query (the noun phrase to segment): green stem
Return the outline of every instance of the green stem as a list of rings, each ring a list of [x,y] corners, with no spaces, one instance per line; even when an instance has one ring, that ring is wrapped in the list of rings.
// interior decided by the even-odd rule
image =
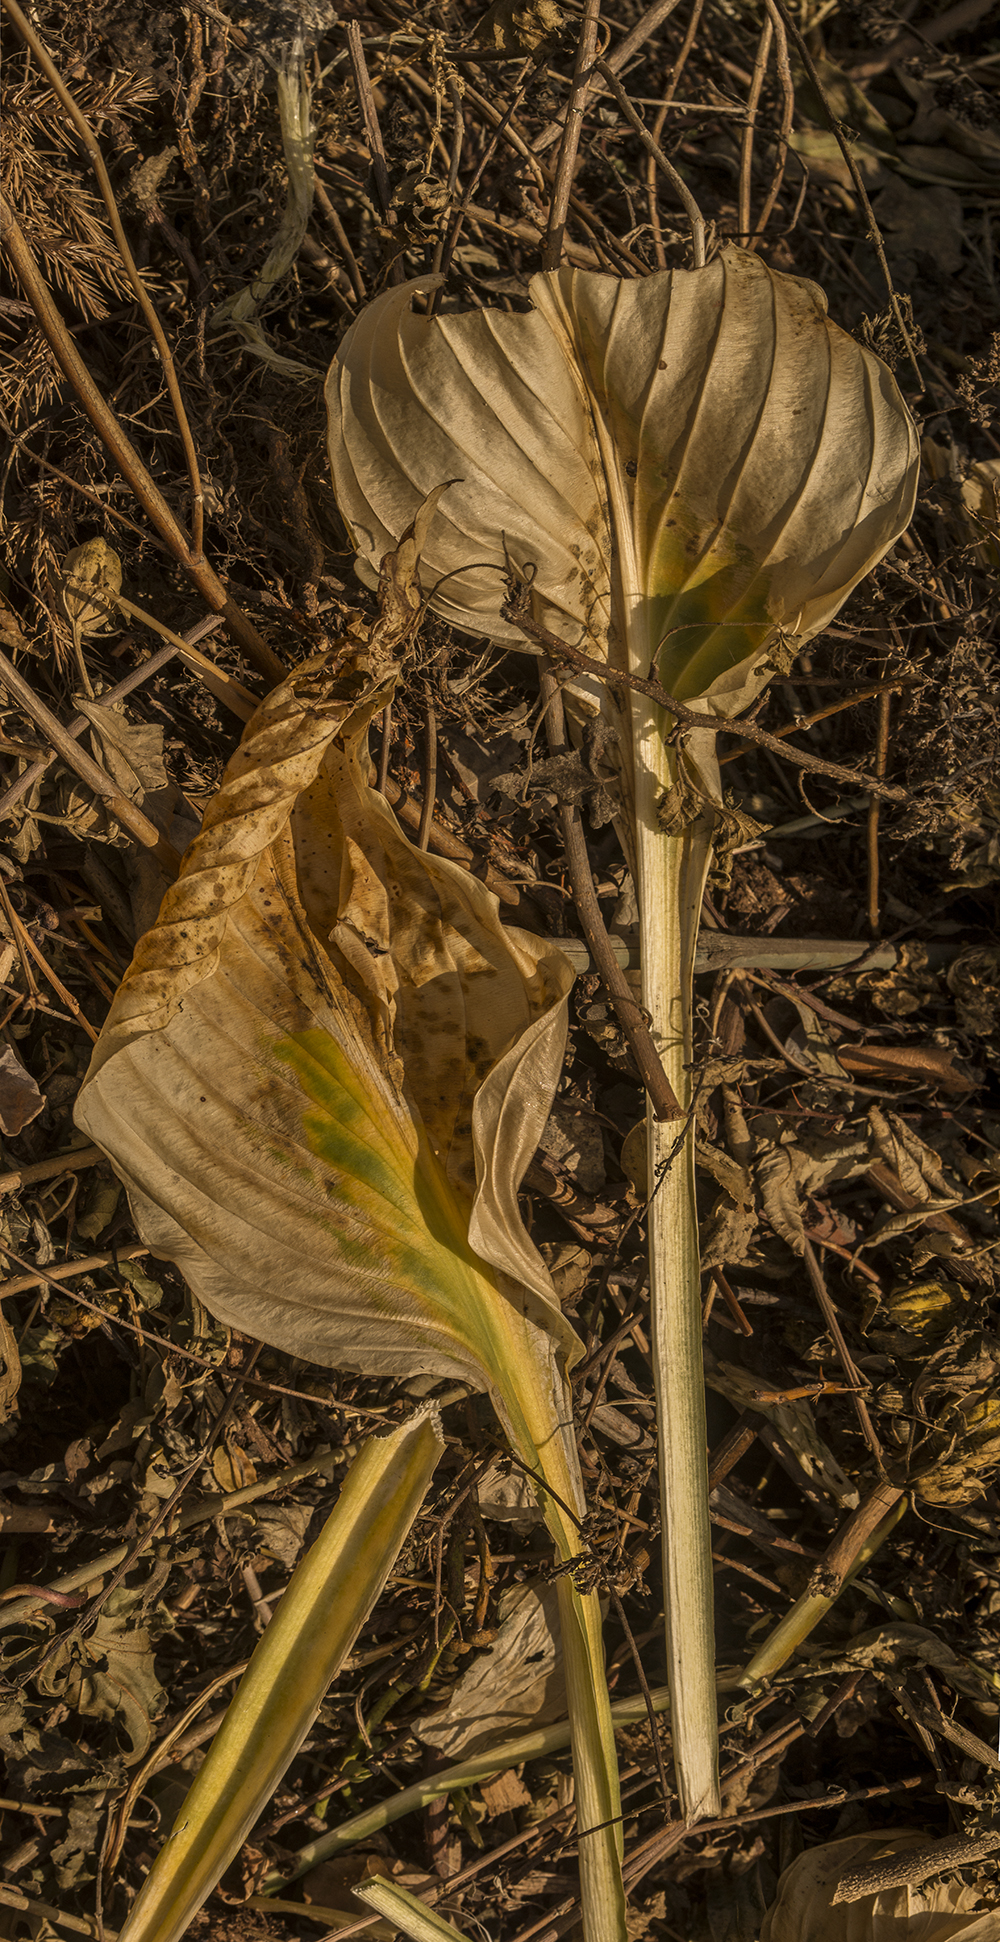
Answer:
[[[878,1486],[850,1517],[811,1576],[808,1587],[762,1645],[741,1674],[740,1683],[746,1687],[756,1686],[772,1677],[782,1667],[831,1609],[843,1590],[867,1564],[909,1508],[909,1500],[904,1491],[884,1482]]]
[[[119,1937],[119,1942],[177,1942],[233,1858],[311,1727],[326,1690],[342,1664],[384,1586],[419,1509],[444,1443],[435,1413],[427,1409],[385,1438],[369,1440],[353,1464],[322,1534],[298,1566],[275,1615],[261,1639],[221,1727]]]
[[[622,1867],[621,1803],[617,1759],[602,1645],[602,1622],[597,1592],[581,1592],[569,1572],[558,1581],[560,1627],[572,1744],[578,1831],[581,1896],[585,1942],[626,1942],[626,1922]],[[538,1497],[561,1564],[579,1557],[584,1544],[579,1532],[586,1506],[573,1425],[571,1391],[554,1344],[546,1338],[547,1368],[539,1351],[539,1331],[508,1304],[506,1314],[511,1339],[509,1352],[497,1361],[494,1396],[513,1450],[543,1485]],[[523,1379],[528,1368],[535,1370],[535,1381]]]

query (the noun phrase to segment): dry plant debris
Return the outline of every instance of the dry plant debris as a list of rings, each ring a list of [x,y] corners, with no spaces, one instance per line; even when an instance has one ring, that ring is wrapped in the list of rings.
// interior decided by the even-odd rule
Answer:
[[[647,1272],[642,1084],[607,985],[584,963],[571,998],[570,1055],[521,1199],[528,1229],[586,1352],[573,1377],[587,1516],[579,1544],[601,1596],[623,1788],[625,1869],[634,1942],[750,1942],[797,1858],[914,1829],[945,1872],[869,1889],[893,1920],[939,1883],[954,1934],[994,1909],[1000,1618],[998,1241],[1000,742],[996,709],[998,36],[990,7],[719,0],[550,7],[252,5],[149,8],[142,0],[41,1],[29,21],[101,149],[117,213],[107,208],[86,142],[5,7],[3,366],[0,793],[2,1429],[2,1924],[13,1938],[118,1932],[260,1634],[366,1433],[412,1412],[414,1383],[334,1372],[227,1331],[136,1237],[118,1181],[71,1120],[93,1042],[254,706],[282,675],[374,618],[326,473],[321,390],[327,367],[369,301],[413,278],[446,277],[435,315],[488,307],[519,316],[539,269],[641,278],[743,248],[771,271],[819,283],[836,322],[889,362],[920,434],[921,476],[914,523],[836,617],[772,683],[743,736],[720,744],[727,816],[704,900],[692,1060],[720,1694],[722,1815],[688,1828],[670,1790]],[[578,1921],[578,1864],[567,1738],[549,1723],[489,1776],[458,1748],[436,1796],[421,1726],[489,1652],[519,1588],[545,1590],[553,1557],[484,1402],[448,1405],[446,1456],[388,1585],[271,1804],[190,1932],[210,1939],[330,1935],[362,1917],[350,1884],[382,1874],[470,1933],[523,1940]],[[635,998],[639,917],[607,742],[550,748],[535,659],[469,639],[427,614],[372,742],[378,780],[413,838],[487,880],[513,926],[577,948],[582,930],[561,841],[567,805],[577,810],[610,953]],[[106,413],[86,411],[16,266],[29,260]],[[101,573],[85,612],[66,581],[67,558],[98,543],[121,562],[120,588]],[[735,1682],[784,1621],[802,1634],[760,1687]],[[171,356],[168,371],[115,236],[119,224]]]

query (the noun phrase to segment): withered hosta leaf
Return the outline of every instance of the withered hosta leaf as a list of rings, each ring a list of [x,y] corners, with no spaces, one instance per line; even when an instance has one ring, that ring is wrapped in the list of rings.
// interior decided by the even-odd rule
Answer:
[[[917,456],[913,426],[887,367],[828,319],[823,294],[813,283],[775,273],[755,256],[730,248],[705,269],[630,280],[568,269],[532,278],[530,315],[488,311],[420,317],[410,311],[413,295],[434,287],[426,277],[388,292],[362,312],[341,345],[327,383],[333,485],[360,554],[375,567],[428,492],[449,477],[459,481],[435,515],[423,553],[422,580],[438,609],[460,626],[511,641],[518,623],[500,612],[511,564],[529,581],[536,620],[567,639],[647,676],[653,667],[672,693],[692,699],[715,687],[714,706],[724,714],[751,699],[727,678],[781,630],[803,639],[824,623],[907,522],[915,493]]]
[[[251,723],[153,929],[142,941],[101,1036],[78,1108],[79,1123],[109,1151],[126,1178],[144,1239],[178,1264],[210,1311],[243,1330],[318,1362],[386,1374],[424,1371],[483,1384],[482,1362],[492,1360],[483,1276],[495,1287],[468,1235],[500,1232],[501,1267],[524,1287],[518,1299],[570,1357],[579,1349],[517,1212],[516,1183],[542,1128],[561,1064],[570,969],[552,946],[499,924],[494,896],[459,867],[415,850],[365,777],[368,720],[389,692],[347,656],[331,671],[311,662],[269,697]]]
[[[460,867],[414,849],[367,778],[366,727],[391,694],[395,668],[377,679],[352,645],[338,659],[309,662],[269,697],[251,721],[218,795],[116,997],[77,1105],[78,1120],[126,1178],[139,1228],[153,1250],[174,1260],[213,1315],[309,1360],[375,1374],[429,1373],[489,1390],[516,1455],[533,1479],[561,1562],[577,1557],[585,1508],[566,1369],[583,1352],[519,1216],[516,1186],[544,1128],[562,1064],[571,966],[553,945],[500,925],[496,898]],[[581,1827],[581,1886],[588,1942],[625,1942],[619,1791],[596,1596],[563,1575],[557,1587]],[[382,615],[371,644],[380,666],[411,629],[421,606],[413,575],[432,494],[399,549],[382,564]],[[210,1841],[204,1879],[226,1864]]]
[[[591,670],[572,676],[574,706],[610,724],[621,795],[619,828],[638,894],[643,1008],[688,1134],[678,1139],[676,1122],[649,1116],[651,1339],[658,1408],[667,1650],[674,1756],[683,1813],[719,1813],[712,1623],[713,1588],[701,1358],[702,1323],[693,1166],[691,990],[696,936],[714,826],[723,806],[711,719],[730,718],[751,703],[775,668],[825,623],[908,523],[916,489],[917,439],[906,406],[886,366],[831,322],[817,286],[773,271],[754,254],[728,248],[706,267],[629,279],[564,269],[531,279],[531,313],[413,313],[411,301],[444,281],[433,276],[384,292],[346,332],[326,383],[331,471],[338,503],[369,573],[430,491],[454,481],[429,525],[421,561],[422,584],[435,608],[458,626],[502,640],[546,645],[540,630],[645,683],[653,677],[707,721],[677,736],[665,707],[635,687],[626,693]]]
[[[778,1898],[764,1918],[759,1942],[905,1942],[1000,1942],[1000,1914],[954,1874],[928,1880],[931,1869],[919,1867],[934,1847],[927,1835],[913,1829],[886,1829],[819,1845],[803,1852],[781,1876]],[[853,1895],[850,1877],[862,1870],[873,1873],[872,1892]],[[913,1885],[906,1883],[907,1856],[916,1862]],[[886,1885],[876,1886],[880,1875]]]

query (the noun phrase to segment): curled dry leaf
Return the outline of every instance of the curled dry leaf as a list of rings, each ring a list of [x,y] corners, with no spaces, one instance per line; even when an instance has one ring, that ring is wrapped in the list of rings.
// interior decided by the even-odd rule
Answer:
[[[912,426],[887,367],[828,320],[818,286],[771,272],[756,256],[729,249],[705,271],[668,273],[633,282],[567,270],[531,279],[532,314],[476,313],[418,318],[409,305],[441,279],[423,278],[393,290],[365,310],[345,338],[327,384],[334,486],[361,556],[375,569],[430,491],[450,477],[461,483],[437,512],[423,553],[421,577],[435,607],[456,624],[523,646],[524,631],[503,611],[505,575],[521,579],[538,623],[589,651],[619,657],[626,632],[632,671],[655,673],[678,698],[712,697],[718,713],[734,701],[727,675],[744,664],[781,629],[801,640],[821,627],[905,525],[915,496],[916,450]]]
[[[155,1253],[175,1261],[209,1311],[235,1327],[315,1362],[377,1374],[454,1378],[490,1393],[518,1458],[540,1483],[542,1505],[562,1561],[575,1557],[585,1508],[566,1371],[582,1352],[520,1217],[516,1190],[546,1121],[562,1063],[571,966],[551,944],[500,924],[496,897],[459,866],[413,848],[368,780],[367,724],[389,699],[397,670],[388,660],[414,626],[421,604],[413,582],[419,536],[411,532],[384,566],[382,616],[370,646],[378,674],[354,642],[301,668],[261,705],[114,1001],[77,1104],[77,1122],[109,1155],[127,1183],[139,1232]],[[604,1830],[584,1845],[582,1885],[593,1935],[618,1936],[625,1915],[620,1876],[617,1778],[596,1603],[565,1576],[558,1587],[582,1824]]]
[[[126,1178],[143,1235],[156,1252],[176,1261],[212,1314],[310,1360],[382,1374],[426,1373],[480,1384],[492,1347],[482,1309],[482,1268],[468,1241],[489,1233],[525,1291],[522,1304],[568,1357],[579,1352],[516,1210],[517,1163],[526,1163],[560,1069],[569,968],[544,941],[500,927],[495,897],[459,867],[414,850],[361,770],[367,722],[388,696],[348,655],[332,671],[313,661],[272,694],[253,720],[153,929],[142,941],[112,1009],[81,1094],[78,1122],[109,1151]]]
[[[851,1837],[807,1850],[781,1875],[778,1898],[765,1917],[759,1942],[898,1942],[953,1942],[1000,1942],[1000,1913],[984,1910],[982,1896],[954,1878],[913,1885],[888,1886],[850,1902],[837,1901],[838,1884],[858,1868],[884,1862],[886,1877],[899,1876],[892,1862],[904,1858],[907,1850],[927,1850],[928,1836],[916,1830],[899,1830]]]
[[[498,1608],[499,1626],[488,1651],[471,1658],[444,1706],[418,1716],[412,1723],[414,1733],[448,1762],[456,1762],[535,1726],[566,1716],[566,1697],[558,1646],[558,1604],[555,1585],[518,1585],[502,1597]]]
[[[26,1069],[13,1046],[7,1044],[0,1055],[0,1130],[7,1138],[14,1138],[44,1110],[46,1101],[34,1078]]]
[[[122,568],[120,558],[103,538],[97,537],[72,549],[63,560],[59,583],[59,604],[64,616],[74,630],[81,635],[105,629],[115,621],[114,597],[122,590]]]
[[[729,249],[705,269],[628,281],[566,269],[531,280],[532,313],[413,314],[410,300],[442,281],[425,278],[386,292],[348,330],[326,383],[333,485],[362,561],[373,570],[429,491],[456,480],[434,517],[422,556],[422,583],[436,609],[456,625],[517,646],[562,642],[630,676],[654,680],[710,722],[746,707],[788,651],[822,627],[907,524],[916,491],[917,444],[910,418],[887,367],[829,321],[817,286],[773,273],[757,256]],[[691,986],[698,919],[721,795],[712,729],[674,736],[671,716],[651,698],[588,675],[572,677],[577,709],[603,713],[617,753],[622,835],[640,901],[642,1003],[687,1128],[648,1118],[649,1175],[657,1181],[649,1218],[672,1734],[683,1811],[718,1812],[711,1566],[691,1104]]]

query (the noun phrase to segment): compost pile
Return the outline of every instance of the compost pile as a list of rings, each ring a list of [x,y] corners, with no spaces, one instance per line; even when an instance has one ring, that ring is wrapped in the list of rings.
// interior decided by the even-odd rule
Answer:
[[[1000,544],[1000,338],[993,224],[1000,196],[1000,21],[987,0],[927,11],[847,0],[635,0],[349,7],[85,0],[68,12],[43,0],[28,21],[5,3],[1,405],[5,449],[0,529],[0,1618],[3,1633],[0,1935],[38,1939],[119,1932],[249,1659],[366,1436],[402,1423],[440,1383],[333,1371],[224,1327],[138,1235],[117,1174],[74,1124],[73,1109],[110,1004],[259,702],[305,660],[354,652],[387,628],[386,591],[359,577],[330,479],[322,389],[330,362],[364,306],[401,282],[428,277],[427,310],[528,312],[531,276],[561,267],[640,279],[736,248],[824,290],[832,318],[887,363],[916,423],[922,469],[912,524],[719,747],[725,791],[696,957],[693,1076],[721,1736],[722,1816],[687,1825],[671,1771],[648,1275],[645,1095],[632,1032],[595,967],[564,836],[578,811],[604,931],[637,994],[638,916],[613,759],[599,717],[572,746],[553,725],[553,684],[578,668],[462,632],[431,611],[399,631],[403,674],[371,723],[373,777],[414,844],[465,867],[498,899],[500,923],[557,943],[577,971],[563,1076],[520,1192],[523,1219],[586,1353],[571,1375],[587,1516],[579,1532],[578,1581],[601,1595],[620,1764],[632,1942],[757,1942],[783,1872],[811,1849],[909,1829],[934,1848],[949,1920],[991,1905],[1000,1687],[1000,1310],[996,1283],[1000,1181],[1000,723],[995,642]],[[552,1544],[487,1399],[446,1391],[444,1457],[388,1583],[277,1792],[188,1932],[218,1942],[368,1932],[351,1885],[385,1875],[468,1933],[511,1942],[568,1934],[580,1919],[573,1787],[566,1732],[505,1760],[504,1743],[565,1719]],[[784,1653],[769,1641],[807,1592],[816,1606]],[[490,1773],[461,1769],[496,1746]]]

